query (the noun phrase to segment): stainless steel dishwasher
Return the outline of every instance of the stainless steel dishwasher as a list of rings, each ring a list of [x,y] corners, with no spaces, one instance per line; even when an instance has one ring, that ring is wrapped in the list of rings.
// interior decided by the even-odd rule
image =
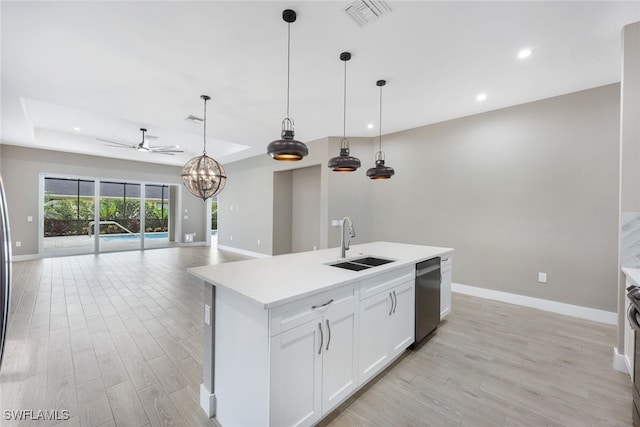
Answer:
[[[415,340],[414,347],[428,335],[435,331],[440,321],[440,299],[441,277],[440,265],[441,259],[438,257],[416,264],[415,295]]]

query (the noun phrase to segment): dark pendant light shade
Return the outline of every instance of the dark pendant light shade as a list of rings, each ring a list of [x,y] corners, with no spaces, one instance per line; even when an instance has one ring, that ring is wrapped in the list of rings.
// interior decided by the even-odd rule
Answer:
[[[341,53],[339,58],[345,63],[344,72],[344,77],[343,118],[343,137],[341,143],[341,147],[339,156],[330,159],[327,166],[335,172],[352,172],[361,167],[361,163],[359,159],[352,156],[350,156],[349,143],[346,137],[346,64],[351,58],[351,54],[348,52]]]
[[[376,154],[375,159],[375,166],[367,170],[366,175],[371,179],[376,180],[389,179],[396,173],[393,168],[385,165],[385,155],[382,149],[381,139],[382,133],[382,87],[386,85],[386,80],[379,80],[375,83],[380,89],[380,119],[379,150]]]
[[[268,154],[275,160],[286,161],[297,161],[308,155],[308,147],[302,142],[295,140],[294,124],[293,119],[289,118],[290,66],[290,24],[296,21],[296,12],[287,8],[282,15],[283,19],[288,24],[287,71],[287,114],[282,123],[281,139],[273,141],[268,145],[267,150]]]
[[[380,179],[388,179],[392,177],[395,173],[393,168],[385,165],[384,152],[380,151],[376,153],[375,167],[371,168],[367,170],[366,175],[371,179],[377,180]]]
[[[181,174],[184,186],[189,192],[195,196],[205,200],[218,194],[222,191],[226,183],[227,178],[223,167],[217,161],[206,154],[206,104],[210,97],[202,94],[201,98],[204,102],[204,118],[203,122],[204,126],[204,137],[203,154],[190,160],[183,166]]]

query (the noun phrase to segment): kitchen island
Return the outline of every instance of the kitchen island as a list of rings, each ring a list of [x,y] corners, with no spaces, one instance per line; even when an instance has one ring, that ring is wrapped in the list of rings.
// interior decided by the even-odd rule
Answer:
[[[414,289],[415,263],[452,254],[453,249],[449,248],[382,242],[353,245],[346,260],[371,256],[393,261],[385,264],[355,271],[330,265],[343,261],[337,248],[191,268],[190,273],[204,280],[204,381],[200,390],[200,404],[209,416],[215,416],[224,427],[306,425],[314,424],[370,380],[403,353],[414,340]]]

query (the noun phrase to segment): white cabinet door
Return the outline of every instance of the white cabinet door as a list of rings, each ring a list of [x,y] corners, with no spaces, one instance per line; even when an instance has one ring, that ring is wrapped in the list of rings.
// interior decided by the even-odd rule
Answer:
[[[322,414],[326,413],[336,406],[341,400],[351,394],[357,384],[357,372],[355,354],[356,345],[355,340],[356,316],[352,307],[347,307],[327,314],[323,317],[324,341],[322,352]]]
[[[320,418],[321,408],[322,355],[320,350],[321,340],[322,317],[306,323],[271,338],[271,405],[270,424],[276,426],[307,426],[312,425]]]
[[[404,351],[410,345],[414,342],[415,316],[415,297],[415,283],[413,280],[404,283],[392,289],[392,294],[394,303],[391,309],[391,314],[389,317],[389,325],[388,334],[390,357],[394,357]]]
[[[358,363],[358,383],[362,384],[367,381],[381,370],[385,366],[389,359],[388,342],[387,340],[388,320],[392,306],[392,293],[389,291],[385,291],[361,301],[360,304]]]

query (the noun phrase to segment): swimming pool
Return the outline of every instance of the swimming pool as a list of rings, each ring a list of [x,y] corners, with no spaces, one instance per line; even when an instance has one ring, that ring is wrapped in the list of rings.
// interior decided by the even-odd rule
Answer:
[[[135,233],[133,234],[117,235],[113,235],[101,236],[101,239],[105,241],[123,241],[140,240],[140,233]],[[145,233],[145,239],[168,239],[168,232],[160,232],[158,233]]]
[[[140,240],[140,233],[135,233],[133,234],[111,235],[101,236],[101,239],[105,241],[125,241]],[[152,233],[145,233],[145,239],[168,239],[168,232],[154,232]],[[214,236],[217,235],[217,230],[212,230],[210,235]]]

